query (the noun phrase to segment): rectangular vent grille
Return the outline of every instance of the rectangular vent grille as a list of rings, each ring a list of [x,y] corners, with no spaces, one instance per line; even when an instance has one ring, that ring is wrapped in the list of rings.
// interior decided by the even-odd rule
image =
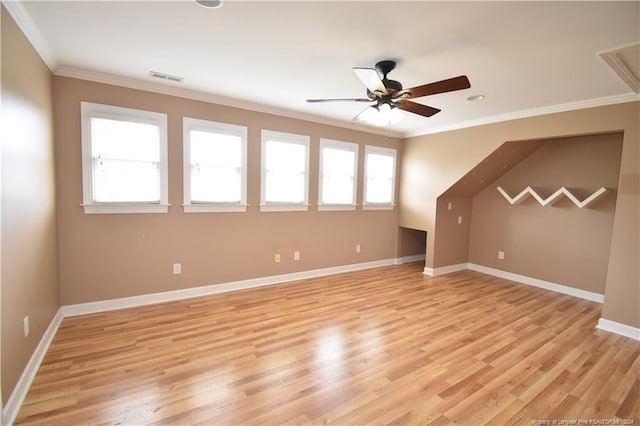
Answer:
[[[184,78],[182,77],[170,75],[163,73],[154,71],[150,71],[150,74],[152,77],[179,83],[183,82]]]
[[[640,93],[640,43],[609,51],[599,53],[599,55],[614,71],[635,93]]]

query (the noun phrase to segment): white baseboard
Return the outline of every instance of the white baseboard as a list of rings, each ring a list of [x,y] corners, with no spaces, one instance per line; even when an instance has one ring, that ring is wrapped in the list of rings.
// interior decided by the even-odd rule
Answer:
[[[158,293],[93,302],[62,306],[55,315],[36,348],[2,411],[2,425],[11,426],[53,338],[63,318],[74,316],[184,299],[276,284],[373,268],[424,260],[424,254],[393,259],[389,259],[299,272],[239,281]],[[526,284],[602,303],[604,299],[603,295],[561,285],[470,263],[465,263],[437,268],[423,268],[426,275],[438,275],[468,269]],[[639,340],[640,329],[600,318],[598,328]]]
[[[426,258],[425,254],[419,254],[417,255],[405,256],[397,259],[399,264],[411,263],[415,262],[424,261]]]
[[[292,273],[253,279],[165,292],[71,305],[61,306],[51,322],[33,353],[8,400],[6,406],[2,407],[1,425],[12,426],[24,399],[53,338],[63,318],[68,317],[158,303],[258,287],[300,280],[404,263],[404,257],[360,263]]]
[[[52,341],[63,318],[62,307],[56,313],[35,349],[29,361],[25,367],[8,399],[6,406],[3,407],[2,414],[2,424],[8,426],[12,425],[43,359]]]
[[[525,276],[484,266],[471,263],[468,264],[468,269],[529,285],[565,294],[600,303],[604,303],[604,295],[559,284],[547,281]]]
[[[484,266],[471,263],[435,268],[424,268],[424,274],[434,276],[457,271],[467,269],[525,284],[584,299],[603,304],[605,295],[574,288],[551,282],[508,272]],[[640,341],[640,328],[635,327],[602,318],[600,318],[596,327],[602,330]]]
[[[63,317],[69,317],[139,306],[166,302],[247,289],[299,280],[331,275],[342,273],[398,264],[400,259],[387,259],[383,260],[325,268],[266,277],[190,288],[185,289],[120,298],[101,301],[62,306]]]
[[[640,328],[636,328],[631,326],[613,321],[602,318],[600,318],[596,327],[602,330],[620,335],[636,340],[640,341]]]
[[[431,268],[425,267],[423,272],[425,275],[436,276],[450,273],[464,270],[469,269],[467,263],[462,263],[460,264],[450,265],[442,267],[435,268]]]

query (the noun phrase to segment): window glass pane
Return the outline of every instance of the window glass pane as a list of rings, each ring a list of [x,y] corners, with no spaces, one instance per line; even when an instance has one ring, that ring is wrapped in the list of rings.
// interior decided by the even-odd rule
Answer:
[[[370,203],[393,203],[394,165],[394,157],[389,155],[374,153],[368,153],[366,156],[366,179],[365,202]]]
[[[394,160],[392,156],[387,155],[383,155],[371,153],[367,155],[367,177],[374,177],[391,179],[393,176],[393,164]]]
[[[355,153],[347,150],[330,148],[323,148],[322,153],[323,168],[322,173],[322,203],[329,204],[349,204],[353,203],[353,190]]]
[[[167,166],[167,115],[162,113],[84,102],[80,102],[81,122],[83,207],[85,213],[166,213],[168,209]]]
[[[265,197],[266,201],[271,202],[279,202],[300,203],[304,202],[304,191],[305,177],[303,173],[290,173],[284,172],[268,171],[266,175],[267,182]]]
[[[274,202],[301,203],[305,202],[306,160],[306,146],[296,143],[291,143],[275,141],[267,141],[266,145],[265,162],[266,173],[265,192],[265,202]]]
[[[159,165],[160,157],[159,126],[151,124],[91,117],[91,151],[93,159],[93,197],[95,202],[160,202],[160,172]]]
[[[349,176],[353,176],[354,168],[354,158],[355,154],[354,152],[340,149],[328,148],[324,148],[322,153],[323,157],[323,174],[333,174]]]
[[[232,167],[237,168],[241,167],[241,146],[242,140],[240,136],[221,134],[203,131],[190,131],[191,163],[196,164],[224,167]]]
[[[222,167],[214,167],[198,165],[193,165],[191,172],[191,199],[195,202],[241,202],[241,180],[240,169],[231,167],[226,168]]]
[[[353,204],[353,177],[328,175],[323,177],[322,198],[322,202],[326,204]]]
[[[94,158],[101,158],[127,160],[150,161],[160,161],[159,134],[160,130],[157,125],[92,117],[91,122],[91,151]]]
[[[367,191],[365,196],[366,202],[373,203],[391,203],[392,180],[389,179],[372,177],[367,179]]]
[[[241,202],[242,194],[242,180],[241,176],[242,164],[242,140],[240,136],[203,131],[192,130],[190,134],[191,188],[191,200],[195,202],[220,202],[224,203]]]
[[[136,161],[101,159],[94,159],[94,166],[93,193],[95,202],[160,202],[159,164],[147,161]]]
[[[306,166],[305,156],[306,152],[306,148],[303,144],[274,141],[268,141],[266,145],[267,146],[266,159],[266,167],[267,171],[292,172],[304,173]]]

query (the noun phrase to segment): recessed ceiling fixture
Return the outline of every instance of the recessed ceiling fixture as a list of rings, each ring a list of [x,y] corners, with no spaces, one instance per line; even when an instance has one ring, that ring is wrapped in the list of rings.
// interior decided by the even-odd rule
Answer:
[[[150,71],[150,76],[157,78],[174,82],[182,83],[184,79],[183,77],[176,76],[170,75],[163,73],[154,71]]]
[[[206,8],[213,9],[221,7],[223,5],[223,1],[221,0],[216,1],[214,0],[196,0],[196,3]]]
[[[469,96],[467,99],[469,101],[476,101],[485,99],[485,95],[480,94],[478,95]]]

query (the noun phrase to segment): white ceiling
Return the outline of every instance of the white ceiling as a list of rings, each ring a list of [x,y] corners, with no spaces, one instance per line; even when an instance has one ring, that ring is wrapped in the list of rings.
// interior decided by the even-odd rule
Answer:
[[[403,121],[384,131],[394,134],[413,135],[541,113],[639,99],[598,55],[599,52],[640,42],[640,1],[614,2],[472,2],[326,1],[318,2],[226,1],[220,9],[205,9],[191,0],[179,1],[102,2],[70,1],[27,1],[7,6],[52,70],[57,74],[118,81],[184,93],[198,93],[217,102],[352,127],[351,119],[367,105],[360,103],[307,104],[306,98],[364,97],[365,89],[350,69],[355,66],[372,68],[379,59],[396,59],[399,65],[388,77],[402,82],[405,88],[464,74],[470,78],[471,89],[416,99],[443,111],[428,119],[405,112]],[[151,70],[184,77],[184,83],[171,83],[149,77]],[[471,103],[465,98],[481,93],[487,98]]]

